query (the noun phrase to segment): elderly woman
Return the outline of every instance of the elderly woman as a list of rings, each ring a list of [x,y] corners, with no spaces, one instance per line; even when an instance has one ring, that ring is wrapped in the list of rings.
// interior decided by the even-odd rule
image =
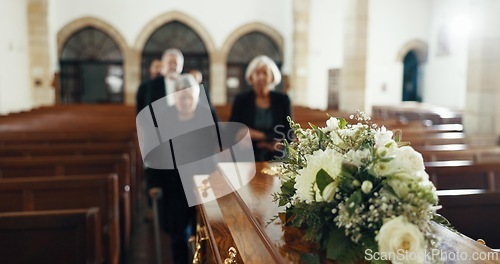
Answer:
[[[266,161],[282,156],[280,145],[278,143],[286,138],[290,140],[290,127],[286,117],[291,115],[291,108],[289,96],[272,90],[274,86],[280,83],[281,79],[281,74],[275,63],[268,56],[257,56],[250,62],[245,74],[245,78],[248,84],[252,86],[251,90],[242,92],[235,98],[230,119],[231,122],[239,122],[244,124],[249,127],[256,161]]]

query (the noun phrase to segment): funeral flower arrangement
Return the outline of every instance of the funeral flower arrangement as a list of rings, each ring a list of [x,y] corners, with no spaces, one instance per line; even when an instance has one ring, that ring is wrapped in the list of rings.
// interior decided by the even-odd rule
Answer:
[[[304,129],[289,119],[296,138],[293,142],[284,142],[285,157],[272,170],[281,177],[281,190],[275,194],[275,201],[286,208],[286,223],[304,229],[306,237],[318,243],[321,249],[326,252],[326,258],[336,260],[340,263],[349,263],[364,259],[372,263],[387,263],[388,259],[395,263],[424,263],[425,251],[437,248],[438,240],[433,234],[431,222],[447,223],[445,219],[435,213],[438,208],[438,199],[435,188],[425,170],[422,156],[409,145],[399,141],[399,135],[371,123],[370,117],[361,112],[351,116],[352,124],[341,118],[330,117],[325,127],[317,127],[311,124],[311,128]],[[317,255],[303,255],[303,261],[316,263],[319,259]],[[372,254],[378,254],[379,258],[374,258]]]

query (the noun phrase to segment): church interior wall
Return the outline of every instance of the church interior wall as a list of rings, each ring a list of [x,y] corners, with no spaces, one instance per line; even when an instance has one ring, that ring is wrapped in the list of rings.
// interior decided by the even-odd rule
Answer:
[[[311,12],[313,14],[310,18],[309,43],[310,50],[308,88],[309,86],[308,95],[309,106],[313,108],[327,109],[328,99],[328,70],[331,69],[341,68],[343,64],[343,42],[345,19],[346,0],[316,0],[312,1]]]
[[[6,114],[10,112],[29,110],[32,105],[30,85],[29,60],[29,55],[27,23],[26,0],[9,1],[8,5],[2,0],[2,8],[0,8],[0,33],[2,36],[0,39],[0,114]]]
[[[416,40],[424,42],[428,45],[428,55],[425,62],[421,63],[419,84],[421,88],[424,102],[463,109],[465,105],[467,86],[468,42],[465,27],[471,27],[471,34],[475,31],[474,18],[466,12],[471,6],[471,0],[373,0],[369,2],[368,13],[365,96],[364,101],[365,111],[370,111],[372,105],[401,103],[403,63],[398,58],[398,54],[406,44]],[[214,57],[224,57],[223,46],[234,32],[246,25],[259,23],[265,25],[279,33],[283,40],[283,52],[284,58],[282,70],[285,75],[291,74],[293,55],[293,32],[295,26],[292,9],[294,2],[286,0],[270,1],[261,0],[251,1],[216,0],[210,1],[172,1],[150,0],[146,2],[135,0],[91,0],[87,1],[71,0],[48,0],[48,39],[51,73],[58,71],[58,51],[57,34],[68,24],[83,17],[90,17],[102,20],[122,36],[129,50],[124,57],[133,58],[126,67],[133,73],[127,76],[127,103],[132,104],[138,78],[140,51],[133,50],[142,32],[154,19],[171,12],[178,12],[184,14],[203,27],[215,46]],[[345,35],[350,29],[345,20],[347,0],[311,0],[311,12],[309,24],[309,57],[307,69],[307,88],[307,101],[308,107],[325,109],[328,102],[328,69],[344,67]],[[8,113],[30,108],[37,105],[32,98],[33,89],[30,80],[29,44],[26,6],[29,0],[14,1],[2,0],[1,23],[0,27],[4,36],[0,41],[0,113]],[[224,73],[224,61],[218,61],[211,74]],[[218,78],[219,94],[223,96],[225,75]],[[226,102],[223,98],[214,97],[220,105]],[[291,82],[291,91],[298,88]],[[463,19],[472,21],[470,26]]]
[[[365,108],[370,110],[373,105],[399,104],[402,100],[403,65],[402,61],[398,59],[398,53],[407,43],[416,40],[421,40],[425,42],[428,38],[429,32],[430,8],[430,0],[412,1],[388,0],[377,0],[369,2],[368,26],[368,37],[366,83],[366,93]]]
[[[474,28],[474,19],[471,15],[469,5],[470,1],[466,0],[444,0],[442,1],[432,1],[431,9],[432,13],[429,40],[429,51],[428,62],[425,70],[424,101],[428,103],[457,108],[464,109],[467,83],[468,38],[479,28]],[[467,27],[471,27],[468,31]]]

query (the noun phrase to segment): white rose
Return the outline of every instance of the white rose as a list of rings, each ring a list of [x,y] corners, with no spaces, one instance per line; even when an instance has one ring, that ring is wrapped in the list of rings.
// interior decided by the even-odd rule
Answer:
[[[387,129],[383,126],[381,128],[374,133],[375,145],[376,149],[385,145],[390,141],[391,141],[393,136],[393,132],[389,130],[385,130]]]
[[[361,186],[361,190],[366,194],[367,194],[372,190],[373,186],[372,182],[370,181],[363,181],[362,185]]]
[[[389,178],[387,181],[387,183],[394,191],[398,197],[403,198],[407,196],[410,191],[410,181],[401,180],[397,178]]]
[[[338,129],[338,120],[336,118],[332,117],[330,117],[326,122],[326,128],[330,131]]]
[[[425,255],[425,241],[423,233],[419,230],[417,226],[408,222],[404,216],[399,216],[383,224],[376,238],[378,245],[379,252],[389,257],[393,264],[404,263],[424,263]]]
[[[412,147],[408,146],[404,146],[400,148],[395,152],[395,158],[390,161],[390,167],[394,167],[401,171],[413,172],[424,171],[425,169],[423,158],[421,154],[415,151]]]

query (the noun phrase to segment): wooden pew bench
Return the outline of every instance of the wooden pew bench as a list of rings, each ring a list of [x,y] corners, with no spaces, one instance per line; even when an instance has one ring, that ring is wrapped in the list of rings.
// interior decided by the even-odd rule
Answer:
[[[103,155],[81,156],[56,156],[30,157],[0,158],[0,178],[44,177],[49,176],[63,176],[103,174],[114,173],[118,175],[119,200],[120,224],[122,243],[123,250],[128,250],[130,242],[131,218],[130,193],[131,188],[137,188],[131,185],[130,174],[129,156],[125,154],[123,155]]]
[[[120,142],[112,142],[108,143],[78,143],[56,144],[21,144],[1,146],[0,149],[0,158],[13,157],[32,157],[55,156],[72,156],[76,157],[98,155],[120,155],[127,154],[130,158],[130,179],[132,218],[139,210],[139,205],[142,198],[142,161],[140,157],[136,157],[137,154],[132,143],[125,144]]]
[[[464,144],[480,146],[485,146],[498,145],[499,141],[499,137],[496,135],[469,136],[467,136],[461,132],[444,132],[446,133],[422,134],[423,135],[406,136],[403,134],[401,141],[408,142],[415,148],[419,148],[424,146],[435,145],[458,144]]]
[[[118,201],[118,188],[116,175],[98,175],[92,176],[52,177],[23,178],[15,179],[0,179],[0,212],[36,211],[70,209],[76,209],[98,207],[100,211],[102,228],[101,229],[104,261],[107,263],[117,264],[119,261],[119,250],[120,241],[119,224]]]
[[[101,222],[101,217],[99,212],[99,208],[94,207],[89,209],[16,212],[0,213],[0,258],[3,263],[41,263],[62,264],[73,263],[78,264],[101,263],[102,259]]]
[[[438,190],[455,189],[475,189],[500,190],[500,163],[474,163],[473,161],[465,160],[459,161],[443,161],[427,162],[425,163],[426,171],[429,175],[431,180]]]
[[[458,231],[474,239],[484,239],[488,247],[500,249],[500,229],[497,227],[500,222],[500,192],[496,191],[478,190],[452,190],[438,191],[439,203],[444,207],[438,212],[447,218]]]
[[[492,145],[494,146],[474,146],[457,144],[453,144],[446,147],[446,145],[442,145],[442,147],[434,148],[430,148],[433,146],[428,146],[421,148],[417,148],[416,150],[421,153],[425,161],[435,161],[458,160],[470,160],[478,163],[497,160],[500,161],[500,146]]]

